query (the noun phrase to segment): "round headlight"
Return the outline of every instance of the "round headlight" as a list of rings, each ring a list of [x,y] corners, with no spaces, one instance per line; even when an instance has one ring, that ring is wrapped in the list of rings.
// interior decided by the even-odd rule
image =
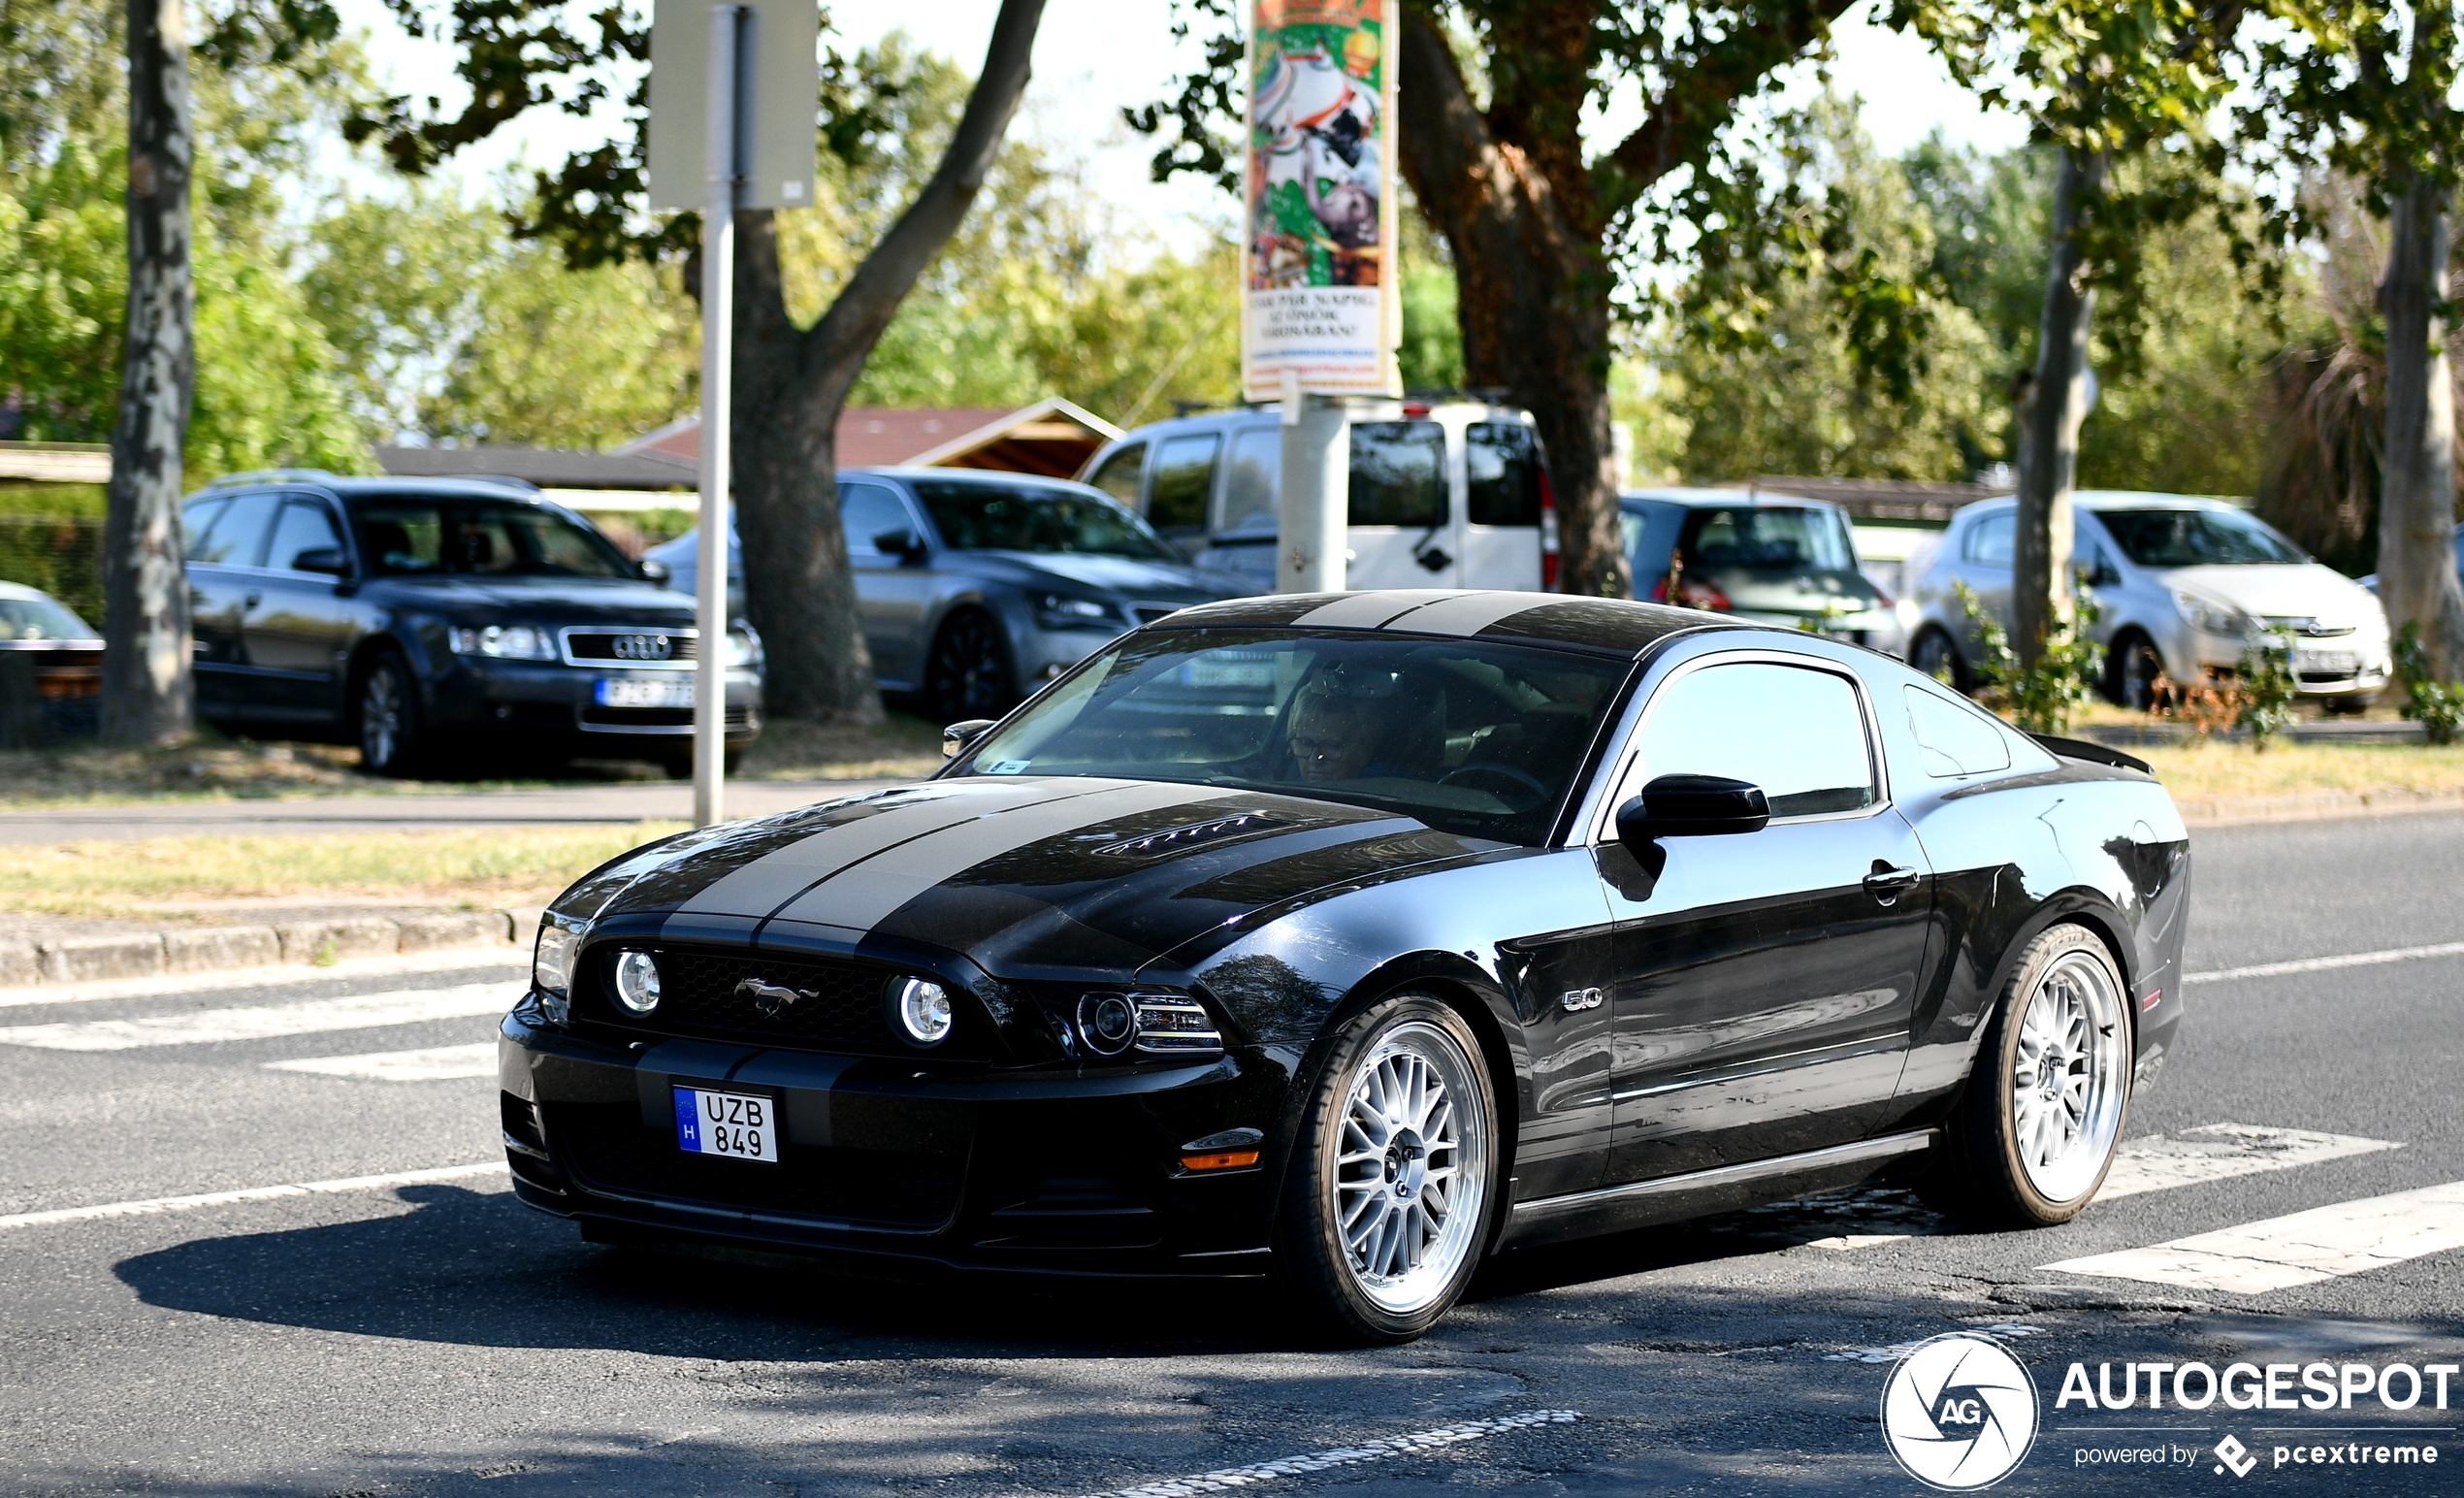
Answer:
[[[908,978],[895,991],[893,1005],[897,1022],[906,1038],[919,1046],[936,1045],[950,1033],[954,1023],[954,1012],[947,993],[940,985],[921,978]]]
[[[1091,993],[1082,997],[1079,1017],[1080,1030],[1089,1049],[1106,1056],[1118,1054],[1126,1048],[1136,1033],[1137,1018],[1135,1007],[1121,994]]]
[[[661,976],[654,957],[650,953],[639,951],[625,951],[618,957],[614,969],[614,991],[621,1007],[633,1015],[646,1016],[657,1008],[661,998]]]

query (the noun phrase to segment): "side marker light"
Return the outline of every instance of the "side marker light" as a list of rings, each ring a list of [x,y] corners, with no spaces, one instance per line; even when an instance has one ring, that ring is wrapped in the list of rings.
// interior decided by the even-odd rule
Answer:
[[[1181,1163],[1183,1169],[1192,1172],[1201,1172],[1247,1168],[1256,1165],[1260,1156],[1259,1150],[1248,1150],[1181,1156]]]

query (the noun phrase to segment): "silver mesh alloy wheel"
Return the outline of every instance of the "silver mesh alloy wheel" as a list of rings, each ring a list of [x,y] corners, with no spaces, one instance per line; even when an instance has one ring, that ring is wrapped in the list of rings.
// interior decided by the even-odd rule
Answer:
[[[2013,1070],[2012,1124],[2017,1153],[2030,1186],[2051,1203],[2067,1203],[2084,1195],[2099,1178],[2118,1136],[2127,1092],[2130,1036],[2118,978],[2098,953],[2075,949],[2056,959],[2027,997]]]
[[[1380,1035],[1351,1078],[1342,1118],[1332,1182],[1334,1217],[1347,1269],[1363,1296],[1386,1312],[1409,1316],[1442,1297],[1475,1246],[1488,1176],[1489,1124],[1479,1107],[1473,1061],[1446,1031],[1413,1020]]]

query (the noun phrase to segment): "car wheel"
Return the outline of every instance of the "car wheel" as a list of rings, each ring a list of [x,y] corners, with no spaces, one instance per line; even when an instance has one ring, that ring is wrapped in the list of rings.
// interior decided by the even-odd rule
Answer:
[[[1401,1343],[1425,1333],[1460,1296],[1484,1254],[1496,1206],[1496,1102],[1478,1043],[1460,1014],[1427,995],[1403,995],[1380,1002],[1354,1019],[1336,1036],[1309,1103],[1286,1184],[1277,1262],[1297,1302],[1318,1324],[1349,1342]]]
[[[1929,628],[1920,633],[1911,649],[1908,663],[1916,670],[1949,685],[1962,693],[1970,692],[1969,673],[1957,646],[1947,634],[1938,629]]]
[[[365,769],[391,777],[412,774],[423,762],[426,738],[414,681],[408,665],[399,653],[388,649],[376,659],[361,681],[356,711],[356,735]]]
[[[935,712],[943,722],[998,717],[1017,701],[1007,645],[995,621],[980,610],[968,609],[950,617],[934,639],[925,682]]]
[[[2151,640],[2142,635],[2130,634],[2116,641],[2109,654],[2107,695],[2116,704],[2138,711],[2147,711],[2155,707],[2165,674],[2162,659]]]
[[[2132,1030],[2124,985],[2107,949],[2096,936],[2077,925],[2052,927],[2031,942],[2005,991],[1949,1127],[1942,1164],[1927,1194],[1938,1207],[1987,1225],[2024,1227],[2064,1222],[2083,1210],[2105,1180],[2125,1124],[2132,1087]]]

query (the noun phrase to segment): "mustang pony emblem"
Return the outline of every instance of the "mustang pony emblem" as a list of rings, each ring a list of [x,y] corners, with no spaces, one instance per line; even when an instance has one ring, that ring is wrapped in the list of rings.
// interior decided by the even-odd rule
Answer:
[[[739,981],[733,992],[738,998],[750,998],[764,1017],[775,1019],[800,998],[812,998],[816,994],[769,983],[758,978],[747,977]]]

